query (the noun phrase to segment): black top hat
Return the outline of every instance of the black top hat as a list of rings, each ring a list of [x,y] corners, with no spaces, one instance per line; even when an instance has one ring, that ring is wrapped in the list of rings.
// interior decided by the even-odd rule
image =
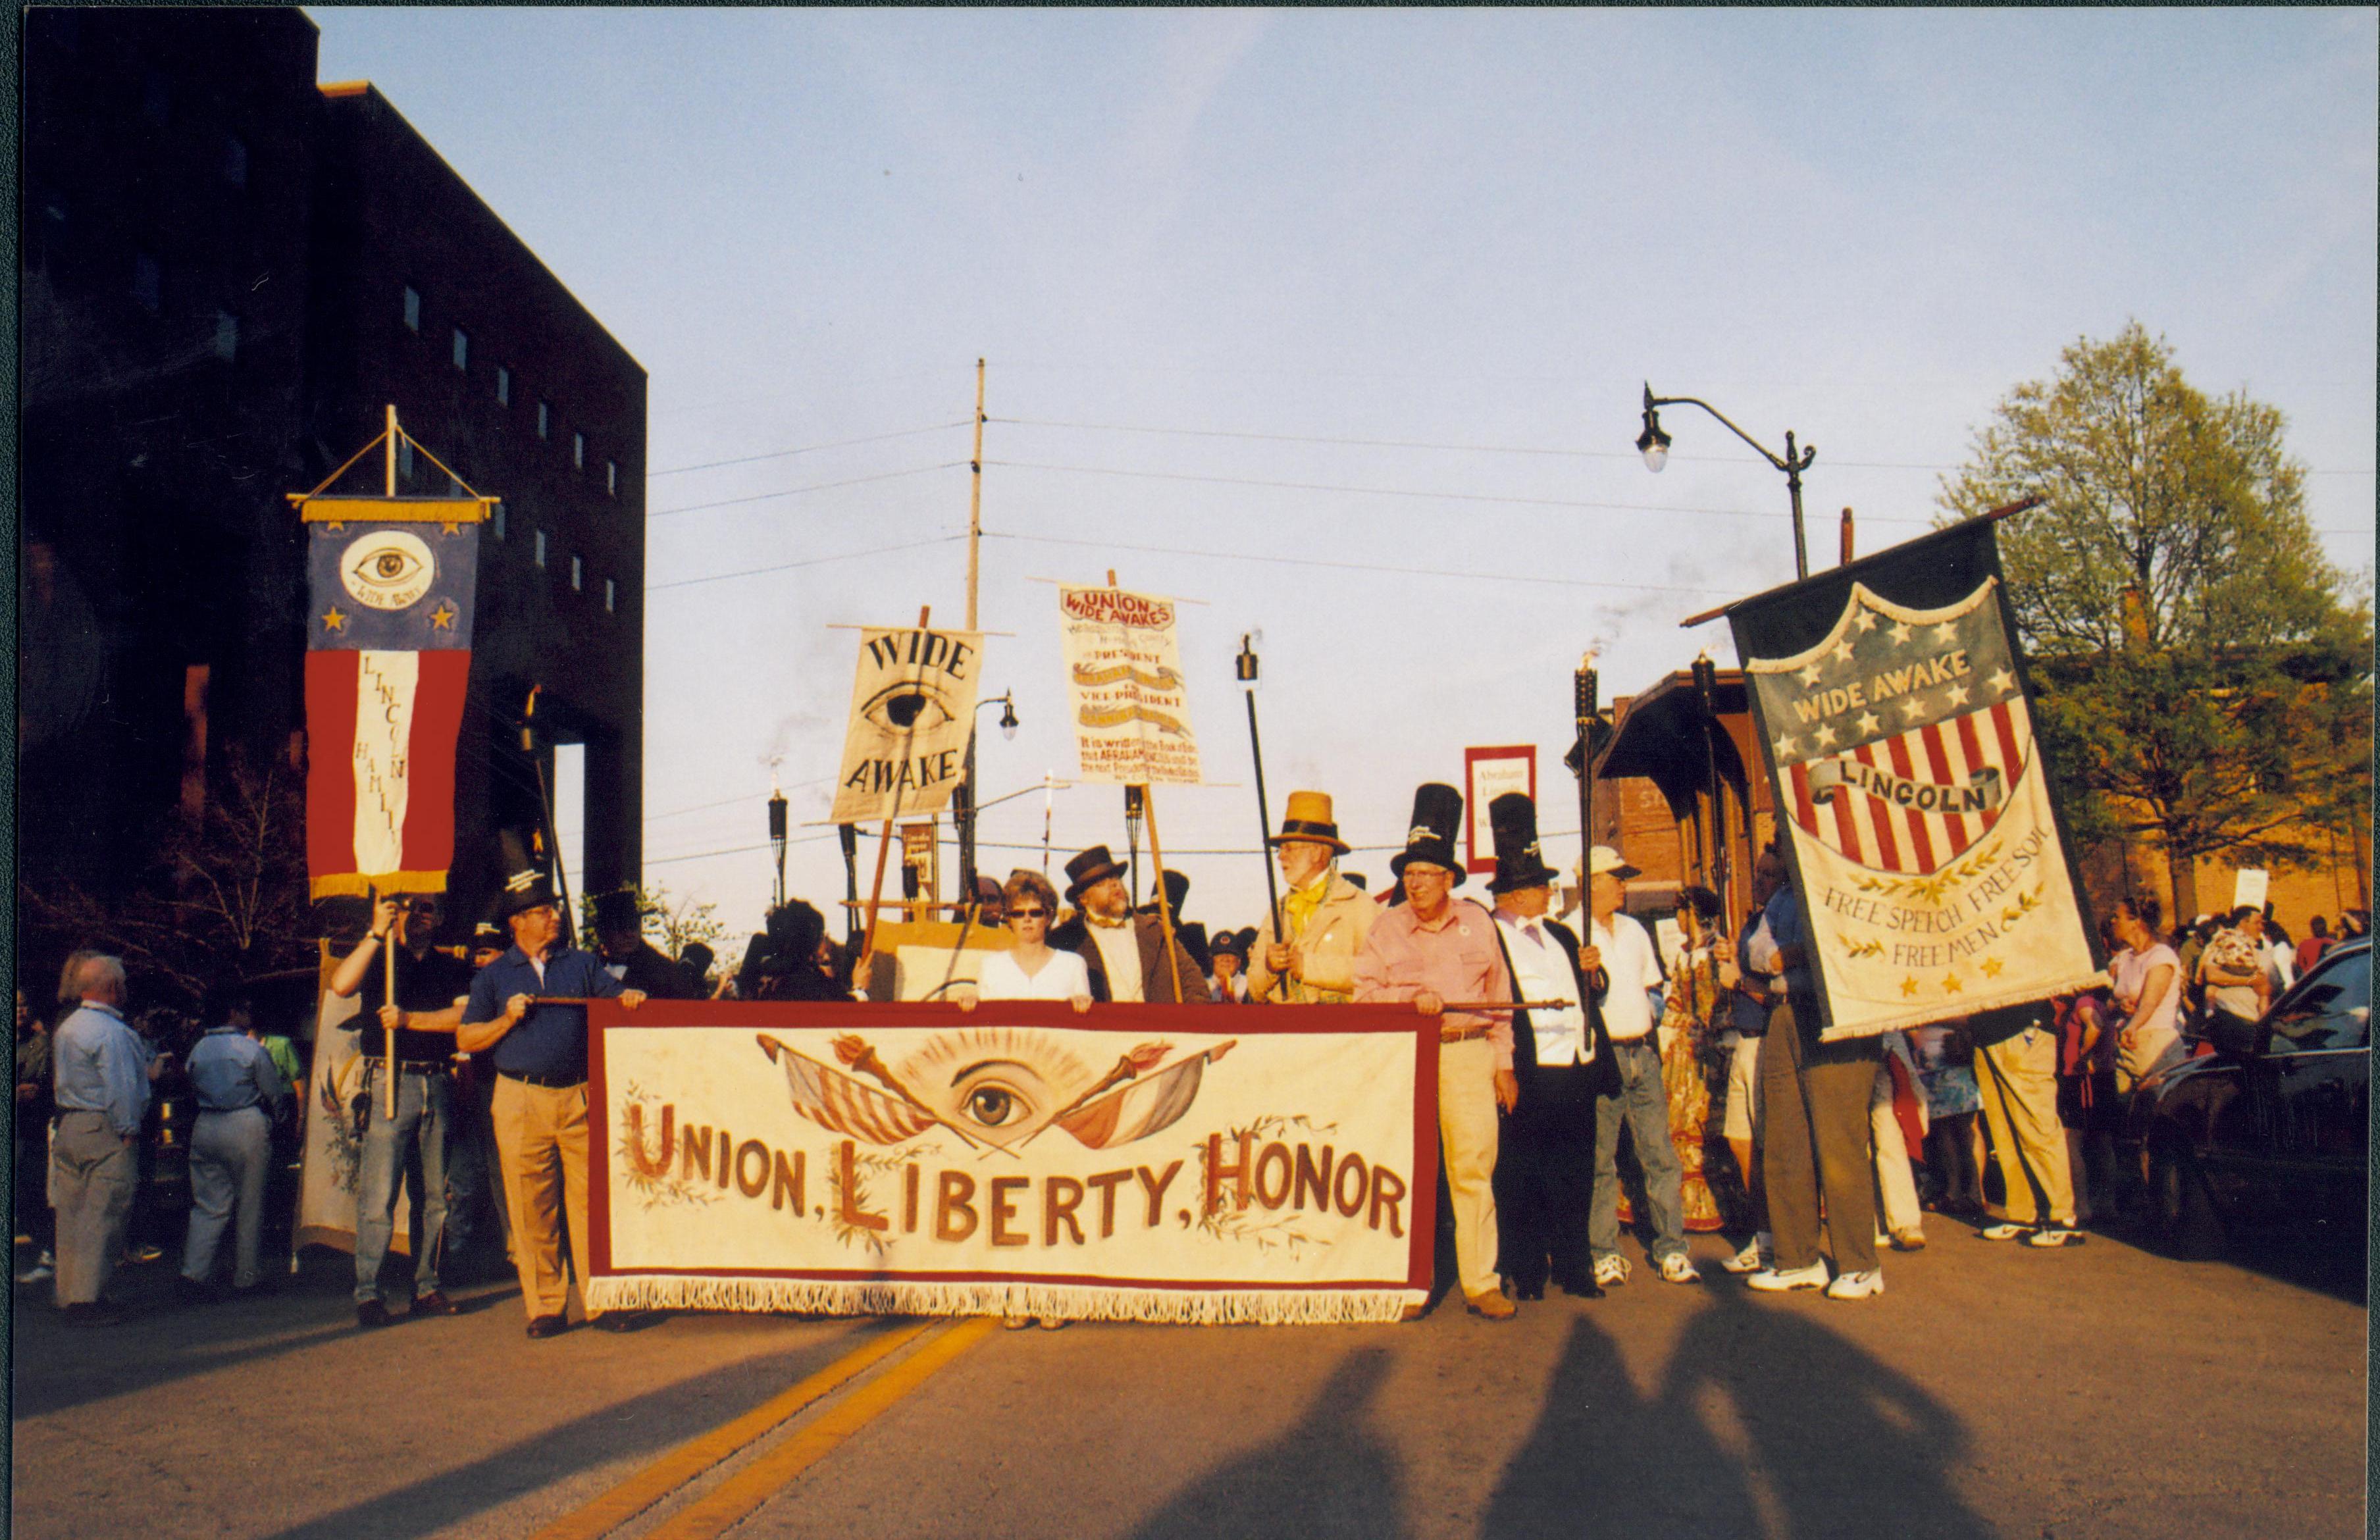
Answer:
[[[1549,885],[1560,874],[1542,860],[1534,802],[1526,794],[1507,793],[1494,799],[1488,807],[1498,870],[1488,884],[1491,892],[1499,893]]]
[[[494,905],[494,919],[500,924],[517,914],[542,905],[557,904],[547,872],[530,860],[526,843],[513,830],[499,831],[506,876]]]
[[[623,889],[597,895],[594,907],[594,924],[597,931],[641,930],[643,910],[634,889]]]
[[[1064,896],[1068,903],[1075,901],[1083,892],[1101,880],[1124,874],[1129,869],[1126,866],[1114,860],[1106,845],[1099,844],[1086,849],[1066,864],[1069,884]]]
[[[1453,787],[1441,783],[1426,783],[1416,790],[1405,850],[1390,862],[1392,872],[1401,877],[1406,865],[1418,860],[1451,871],[1453,885],[1458,886],[1465,879],[1464,868],[1455,854],[1454,842],[1463,813],[1463,795]]]

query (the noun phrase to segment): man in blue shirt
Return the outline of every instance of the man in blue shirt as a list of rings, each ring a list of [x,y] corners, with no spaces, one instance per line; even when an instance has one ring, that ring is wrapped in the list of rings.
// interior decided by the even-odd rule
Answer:
[[[84,952],[68,962],[60,995],[79,1003],[55,1033],[54,1050],[55,1121],[52,1136],[51,1196],[57,1225],[55,1290],[61,1311],[73,1325],[104,1325],[118,1318],[99,1303],[125,1242],[138,1176],[138,1148],[150,1091],[146,1055],[122,1013],[128,992],[124,964],[114,956]]]
[[[624,988],[595,955],[560,944],[561,916],[543,873],[524,870],[509,877],[498,915],[513,934],[514,947],[474,976],[460,1019],[456,1045],[464,1051],[491,1058],[497,1074],[492,1113],[514,1231],[514,1258],[524,1297],[528,1336],[541,1340],[566,1330],[569,1282],[561,1259],[562,1231],[566,1221],[573,1264],[583,1285],[589,1255],[587,1090],[588,1025],[582,999],[617,998],[631,1010],[644,1001],[643,992]],[[627,1329],[632,1316],[589,1311],[589,1320],[603,1329]]]
[[[1822,1014],[1800,900],[1787,878],[1782,855],[1773,844],[1760,855],[1755,882],[1775,884],[1765,916],[1785,988],[1785,1000],[1769,1016],[1761,1060],[1759,1083],[1764,1140],[1761,1160],[1774,1248],[1772,1266],[1747,1279],[1751,1288],[1767,1292],[1822,1286],[1832,1299],[1858,1299],[1883,1292],[1883,1282],[1875,1247],[1875,1215],[1869,1145],[1869,1109],[1878,1066],[1878,1039],[1868,1037],[1821,1043]],[[1821,1191],[1828,1231],[1834,1251],[1835,1275],[1831,1283],[1818,1248]]]
[[[224,1024],[210,1028],[192,1049],[186,1068],[199,1110],[191,1134],[189,1155],[193,1206],[187,1229],[182,1279],[187,1292],[201,1291],[210,1283],[225,1222],[235,1222],[234,1289],[243,1293],[260,1287],[259,1249],[266,1182],[271,1163],[271,1128],[290,1104],[291,1091],[269,1051],[252,1035],[251,1003],[245,990],[224,989],[207,1003],[207,1017]]]

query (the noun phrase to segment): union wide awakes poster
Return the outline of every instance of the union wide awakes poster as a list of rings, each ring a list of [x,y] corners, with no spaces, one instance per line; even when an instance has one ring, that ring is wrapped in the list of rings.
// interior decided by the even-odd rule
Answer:
[[[2099,976],[2046,765],[2039,751],[1990,518],[1973,520],[1731,606],[1727,612],[1747,678],[1797,891],[1803,900],[1829,1040],[1963,1017],[2086,987]]]

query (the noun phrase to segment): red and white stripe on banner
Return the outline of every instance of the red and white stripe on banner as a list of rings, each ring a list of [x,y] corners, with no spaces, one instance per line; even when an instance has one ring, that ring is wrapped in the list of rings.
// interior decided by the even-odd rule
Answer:
[[[1895,806],[1874,795],[1843,787],[1826,804],[1814,798],[1807,761],[1791,766],[1789,774],[1795,821],[1807,832],[1852,860],[1875,868],[1924,876],[1952,861],[1983,838],[1997,822],[2001,809],[1965,815]],[[2012,794],[2032,749],[2029,718],[2021,701],[2011,700],[1856,748],[1850,758],[1902,779],[1951,787],[1964,786],[1980,769],[1996,768]]]
[[[455,843],[455,754],[465,704],[470,653],[461,649],[388,651],[322,649],[306,654],[306,697],[310,750],[307,831],[313,897],[364,893],[370,887],[388,891],[443,891]]]

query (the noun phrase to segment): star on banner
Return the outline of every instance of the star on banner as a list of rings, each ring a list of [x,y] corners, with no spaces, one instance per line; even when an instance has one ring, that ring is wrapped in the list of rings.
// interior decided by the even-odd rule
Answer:
[[[1947,687],[1946,693],[1949,704],[1962,706],[1969,703],[1970,693],[1966,686],[1960,685],[1952,685]]]
[[[1857,726],[1862,735],[1873,735],[1879,731],[1881,724],[1878,719],[1871,712],[1864,711],[1857,720]]]
[[[461,526],[456,522],[443,522],[441,527],[443,536],[452,537],[459,535]]]
[[[1906,718],[1913,722],[1926,714],[1922,696],[1912,694],[1902,697],[1899,707]]]
[[[452,631],[459,613],[449,601],[443,600],[429,617],[434,629]]]
[[[1912,976],[1906,976],[1900,985],[1903,997],[1914,997],[1919,994],[1921,986],[1918,980]]]
[[[1958,628],[1954,623],[1945,622],[1933,627],[1933,632],[1936,641],[1946,644],[1955,641],[1958,636]]]
[[[1804,687],[1815,687],[1821,678],[1821,667],[1815,662],[1799,673],[1798,676]]]
[[[1890,639],[1897,644],[1905,644],[1911,639],[1912,629],[1906,623],[1897,622],[1887,630]]]
[[[1987,677],[1986,683],[1996,693],[2002,694],[2008,693],[2012,687],[2014,683],[2014,677],[2005,667],[1996,669],[1992,674]]]
[[[1779,737],[1772,743],[1777,756],[1780,759],[1787,758],[1796,752],[1798,740],[1791,734]]]
[[[1836,735],[1830,725],[1822,722],[1814,732],[1814,741],[1818,747],[1831,747],[1837,740]]]
[[[347,616],[334,606],[322,617],[326,632],[343,632],[346,629]]]
[[[1847,637],[1831,650],[1832,655],[1840,662],[1849,663],[1852,657],[1852,645]]]
[[[1988,977],[1997,977],[2004,969],[2004,964],[1998,958],[1985,958],[1980,964],[1980,970]]]
[[[1963,984],[1954,973],[1945,976],[1942,985],[1944,992],[1949,994],[1958,994],[1963,992]]]
[[[1865,634],[1874,630],[1876,623],[1874,613],[1865,610],[1862,610],[1854,616],[1854,624],[1860,634]]]

